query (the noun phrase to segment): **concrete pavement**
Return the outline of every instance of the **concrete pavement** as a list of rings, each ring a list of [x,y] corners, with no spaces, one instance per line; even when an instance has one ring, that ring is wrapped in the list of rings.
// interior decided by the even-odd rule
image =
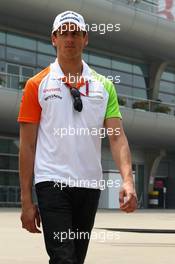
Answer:
[[[103,264],[127,264],[131,263],[138,264],[150,264],[155,263],[164,264],[169,262],[171,263],[175,263],[175,256],[174,252],[175,248],[175,234],[163,233],[165,234],[153,233],[125,232],[111,231],[106,230],[106,228],[124,228],[147,229],[170,229],[175,230],[175,210],[139,210],[135,213],[129,214],[124,213],[117,210],[98,210],[89,248],[85,264],[94,264],[98,263]],[[20,209],[0,208],[0,264],[48,264],[48,258],[45,249],[43,238],[41,234],[31,234],[21,228],[20,217]]]

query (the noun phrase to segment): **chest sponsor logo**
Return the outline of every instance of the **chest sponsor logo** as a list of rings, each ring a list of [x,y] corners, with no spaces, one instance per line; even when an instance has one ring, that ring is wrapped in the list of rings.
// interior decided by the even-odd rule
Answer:
[[[61,88],[47,88],[43,90],[43,93],[52,92],[61,92]]]
[[[52,94],[54,95],[50,95],[44,98],[45,101],[50,100],[58,99],[62,99],[62,97],[56,94]]]

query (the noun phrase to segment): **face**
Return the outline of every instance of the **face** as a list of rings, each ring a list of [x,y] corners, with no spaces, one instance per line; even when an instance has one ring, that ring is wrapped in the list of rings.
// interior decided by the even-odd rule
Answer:
[[[52,34],[52,42],[53,46],[57,48],[57,53],[59,57],[70,59],[81,58],[81,55],[83,50],[86,46],[88,43],[88,37],[86,32],[86,34],[82,31],[80,30],[78,26],[72,23],[66,23],[61,26],[55,34]]]

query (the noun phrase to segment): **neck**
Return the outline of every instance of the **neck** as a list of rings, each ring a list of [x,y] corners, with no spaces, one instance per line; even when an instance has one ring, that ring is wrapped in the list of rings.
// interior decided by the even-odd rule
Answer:
[[[62,58],[58,56],[58,61],[61,68],[65,76],[70,75],[77,75],[81,76],[83,67],[81,56],[80,58],[66,59],[68,58]]]

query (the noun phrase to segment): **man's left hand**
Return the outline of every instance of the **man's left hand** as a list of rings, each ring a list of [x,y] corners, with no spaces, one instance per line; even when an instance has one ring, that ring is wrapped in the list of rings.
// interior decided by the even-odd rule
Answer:
[[[128,213],[135,211],[137,207],[137,197],[133,182],[128,181],[130,182],[124,182],[122,188],[120,192],[119,200],[120,204],[120,209]]]

